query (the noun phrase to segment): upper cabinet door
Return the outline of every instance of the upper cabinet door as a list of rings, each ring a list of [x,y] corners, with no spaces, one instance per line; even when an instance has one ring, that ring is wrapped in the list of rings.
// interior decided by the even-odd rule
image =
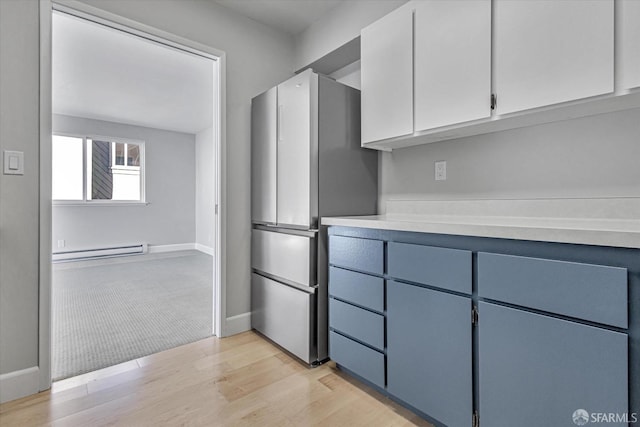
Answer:
[[[614,0],[494,0],[495,68],[495,88],[497,96],[497,114],[510,113],[614,92]]]
[[[491,0],[425,0],[415,2],[415,130],[420,131],[489,117],[491,113],[490,103],[491,85]]]
[[[621,21],[620,41],[621,69],[621,75],[622,81],[621,88],[626,89],[631,89],[640,87],[640,1],[634,0],[622,0],[619,4],[620,10],[619,14]]]
[[[363,29],[361,33],[361,103],[362,143],[366,143],[406,135],[413,133],[413,2],[399,8]]]
[[[278,102],[277,121],[278,125],[277,152],[277,221],[279,225],[309,228],[317,216],[317,191],[312,191],[312,188],[317,188],[317,160],[313,161],[311,153],[317,152],[317,109],[311,106],[317,99],[317,75],[307,70],[278,85]]]
[[[277,136],[276,116],[277,106],[277,90],[275,87],[252,99],[251,108],[251,199],[252,223],[275,224],[277,220],[276,205],[277,183],[276,170]]]

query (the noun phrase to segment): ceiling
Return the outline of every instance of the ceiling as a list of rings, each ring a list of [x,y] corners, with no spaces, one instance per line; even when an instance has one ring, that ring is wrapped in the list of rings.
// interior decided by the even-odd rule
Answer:
[[[266,25],[283,31],[292,35],[295,35],[303,31],[316,21],[324,14],[344,1],[342,0],[213,0],[217,3],[236,12]]]
[[[52,69],[53,113],[190,133],[194,134],[211,126],[213,122],[214,61],[137,37],[124,32],[97,24],[62,13],[53,13],[53,47]]]
[[[194,134],[211,126],[213,121],[213,94],[215,66],[212,60],[175,49],[57,11],[53,16],[52,65],[53,113],[190,133]],[[266,25],[293,35],[298,34],[344,0],[212,0],[217,4]]]

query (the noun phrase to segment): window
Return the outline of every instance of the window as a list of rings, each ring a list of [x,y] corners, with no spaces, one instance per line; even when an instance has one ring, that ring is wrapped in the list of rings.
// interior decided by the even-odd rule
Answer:
[[[144,142],[100,137],[84,137],[53,135],[52,140],[52,197],[54,201],[87,202],[99,203],[109,202],[144,202]]]

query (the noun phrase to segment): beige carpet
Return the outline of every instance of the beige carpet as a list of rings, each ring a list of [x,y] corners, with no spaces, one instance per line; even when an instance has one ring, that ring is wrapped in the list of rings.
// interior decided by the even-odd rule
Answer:
[[[100,260],[57,263],[53,265],[52,320],[52,378],[57,380],[81,374],[212,336],[212,279],[213,257],[197,251],[181,251],[170,253],[141,255]]]

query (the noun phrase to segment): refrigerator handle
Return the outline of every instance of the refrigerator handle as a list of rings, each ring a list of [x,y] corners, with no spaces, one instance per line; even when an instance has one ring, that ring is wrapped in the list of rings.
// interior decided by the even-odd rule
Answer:
[[[283,138],[282,137],[283,132],[282,131],[283,115],[284,105],[279,105],[278,107],[277,122],[277,126],[278,142],[282,142]]]

